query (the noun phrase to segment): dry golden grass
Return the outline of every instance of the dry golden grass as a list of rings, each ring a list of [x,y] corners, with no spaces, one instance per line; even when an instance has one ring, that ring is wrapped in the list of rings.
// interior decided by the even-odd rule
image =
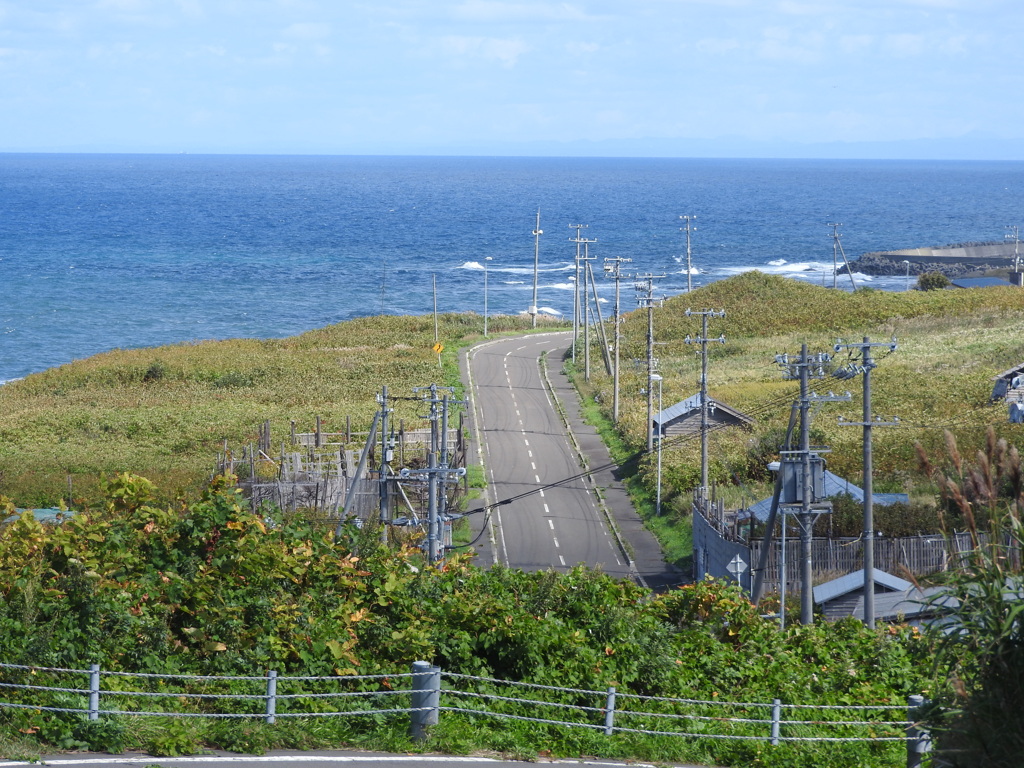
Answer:
[[[385,384],[393,396],[409,397],[413,386],[458,384],[457,349],[480,335],[481,317],[461,314],[440,316],[439,337],[446,346],[441,369],[435,354],[433,317],[382,317],[357,319],[278,341],[243,339],[110,352],[52,369],[0,388],[0,491],[21,506],[50,506],[67,496],[70,476],[75,505],[96,503],[102,479],[120,471],[132,471],[152,479],[168,498],[192,495],[204,486],[213,470],[217,453],[225,439],[234,449],[256,440],[258,427],[269,419],[275,442],[287,439],[293,419],[299,431],[312,431],[319,415],[325,431],[342,431],[349,416],[354,430],[366,430],[377,407],[375,398]],[[413,402],[395,400],[395,418],[419,425],[423,409]],[[501,317],[491,319],[492,331],[526,330],[529,319]]]

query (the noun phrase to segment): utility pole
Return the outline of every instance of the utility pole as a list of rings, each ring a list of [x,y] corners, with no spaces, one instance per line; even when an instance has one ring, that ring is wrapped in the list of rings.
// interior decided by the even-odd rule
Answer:
[[[800,379],[801,421],[800,449],[802,456],[802,475],[801,509],[799,517],[801,540],[801,624],[808,625],[813,624],[813,595],[812,591],[813,575],[812,564],[813,518],[811,514],[811,506],[813,489],[811,473],[810,434],[810,425],[809,416],[810,406],[808,386],[809,376],[807,346],[805,342],[801,349]]]
[[[427,458],[428,468],[418,470],[402,469],[399,474],[404,479],[426,479],[428,483],[428,519],[427,550],[428,560],[432,564],[443,558],[443,545],[441,527],[443,522],[440,515],[439,498],[444,498],[444,490],[449,476],[460,477],[465,475],[465,468],[450,468],[448,464],[447,443],[447,414],[450,404],[466,405],[465,401],[450,401],[447,393],[438,399],[438,390],[455,391],[450,387],[440,387],[436,384],[432,384],[428,387],[417,387],[413,389],[414,393],[429,389],[429,396],[423,398],[422,402],[430,404],[429,419],[431,423],[431,447]],[[440,418],[442,433],[439,438],[438,422]],[[443,408],[438,410],[439,403]]]
[[[583,291],[584,311],[584,338],[585,360],[585,381],[590,382],[590,349],[591,313],[590,302],[587,290],[591,282],[592,274],[590,263],[595,257],[589,257],[589,244],[596,241],[585,240],[583,256],[579,259],[583,267],[584,279]]]
[[[378,401],[381,407],[380,413],[381,431],[381,458],[379,474],[379,486],[381,533],[381,542],[387,544],[387,524],[390,518],[389,485],[388,476],[392,457],[388,442],[389,415],[391,411],[388,406],[388,387],[384,385],[381,393],[378,397]]]
[[[813,579],[812,556],[813,526],[817,514],[811,509],[815,498],[812,470],[812,452],[810,444],[810,410],[812,402],[842,401],[851,399],[849,395],[837,396],[831,393],[827,396],[821,397],[809,392],[809,378],[825,378],[824,366],[831,358],[827,353],[820,353],[812,357],[808,355],[807,345],[803,343],[799,362],[793,364],[786,355],[777,356],[776,361],[785,368],[786,378],[800,378],[800,448],[795,453],[801,457],[801,477],[800,508],[798,515],[801,543],[801,624],[808,625],[813,624]]]
[[[694,311],[687,309],[685,313],[687,317],[700,316],[702,321],[702,330],[700,336],[693,338],[687,335],[683,341],[688,344],[693,343],[699,344],[701,348],[701,365],[700,388],[701,418],[701,493],[702,499],[707,499],[709,482],[708,473],[708,446],[709,418],[708,395],[707,390],[708,342],[717,341],[724,344],[725,340],[724,334],[714,339],[708,338],[708,322],[709,318],[725,317],[725,310],[712,310]]]
[[[863,426],[863,475],[864,492],[863,513],[864,623],[870,628],[875,628],[874,591],[874,542],[875,536],[873,520],[873,477],[872,426],[890,426],[898,424],[898,418],[891,421],[875,420],[872,414],[871,389],[871,371],[877,366],[871,352],[873,347],[887,347],[892,353],[898,348],[895,336],[890,342],[873,343],[865,336],[862,343],[844,343],[840,340],[833,349],[838,352],[843,349],[859,351],[861,361],[860,365],[850,365],[837,371],[835,375],[840,378],[851,378],[863,372],[863,420],[859,422],[840,421],[846,425]]]
[[[433,304],[433,318],[434,340],[435,344],[433,349],[437,352],[438,360],[438,368],[444,367],[442,365],[440,350],[438,318],[437,299],[436,272],[432,276]]]
[[[588,262],[587,267],[587,277],[591,289],[594,306],[595,325],[602,351],[602,357],[607,375],[612,375],[612,365],[609,346],[598,294],[593,270]]]
[[[647,389],[647,452],[653,451],[653,376],[656,371],[657,361],[653,355],[654,347],[653,310],[656,302],[660,303],[663,299],[655,299],[653,294],[654,286],[654,280],[664,278],[666,276],[649,274],[636,277],[639,281],[634,284],[638,293],[637,302],[640,307],[646,307],[648,311],[647,346]],[[640,293],[646,291],[646,296]]]
[[[620,326],[621,322],[620,311],[620,294],[621,264],[626,263],[631,263],[632,259],[622,258],[605,259],[604,271],[611,274],[615,282],[614,329],[613,400],[613,420],[617,425],[619,417],[619,376],[620,344]]]
[[[841,223],[829,223],[826,225],[832,227],[833,250],[834,256],[833,285],[834,290],[837,286],[838,256],[841,254],[849,276],[853,290],[856,291],[857,287],[844,252],[841,242],[841,235],[837,229],[844,225]]]
[[[573,292],[573,333],[572,360],[574,364],[576,360],[576,347],[578,339],[580,317],[579,312],[580,307],[578,290],[579,288],[579,281],[581,250],[581,244],[585,241],[581,236],[581,230],[589,225],[579,224],[569,225],[569,229],[576,229],[575,237],[571,237],[570,242],[576,243],[574,279]]]
[[[483,334],[486,339],[488,336],[488,264],[493,258],[489,256],[484,258],[483,266],[484,272],[484,329]]]
[[[534,271],[532,304],[529,309],[532,319],[532,328],[536,328],[537,324],[538,304],[538,284],[539,262],[539,237],[544,233],[540,228],[540,209],[538,209],[536,217],[536,226],[532,233],[535,240]]]
[[[696,231],[696,226],[691,228],[690,223],[698,218],[694,215],[683,215],[678,218],[685,220],[686,224],[684,228],[686,233],[686,254],[687,276],[687,292],[692,292],[692,273],[691,250],[691,231]]]

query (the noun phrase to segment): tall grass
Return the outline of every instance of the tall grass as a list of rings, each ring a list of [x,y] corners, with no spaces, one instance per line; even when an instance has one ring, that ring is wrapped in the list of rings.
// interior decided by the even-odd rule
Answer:
[[[279,340],[237,339],[108,352],[46,371],[0,387],[0,491],[21,506],[51,506],[69,498],[73,506],[88,506],[100,500],[102,478],[127,470],[151,478],[168,498],[195,497],[208,481],[217,452],[225,441],[234,449],[256,440],[258,426],[269,419],[275,442],[287,439],[293,419],[299,431],[312,431],[319,416],[326,431],[342,431],[350,417],[353,430],[367,430],[377,406],[375,398],[385,384],[394,397],[412,396],[411,387],[436,383],[459,387],[458,348],[479,338],[482,318],[468,314],[446,314],[438,317],[438,338],[446,347],[440,357],[434,353],[433,317],[365,317]],[[422,410],[414,401],[395,399],[395,418],[413,427],[422,424]],[[493,333],[528,330],[529,318],[498,316],[488,322]]]
[[[774,355],[798,353],[802,342],[813,352],[824,351],[836,354],[836,364],[848,361],[848,352],[832,352],[837,339],[857,343],[866,336],[877,342],[897,337],[897,351],[874,350],[877,366],[872,375],[872,413],[880,418],[899,417],[899,426],[873,429],[874,488],[878,492],[911,492],[919,483],[931,483],[918,472],[913,446],[916,440],[931,454],[943,447],[943,431],[949,429],[969,452],[983,447],[988,424],[1012,441],[1021,435],[1022,426],[1009,424],[1004,403],[990,403],[994,375],[1024,362],[1024,291],[1013,287],[929,292],[837,291],[752,271],[670,299],[654,313],[654,333],[665,408],[699,392],[700,365],[699,348],[684,339],[701,335],[701,318],[684,314],[686,310],[725,309],[727,316],[709,321],[708,336],[725,335],[726,343],[709,345],[708,385],[711,396],[756,418],[752,433],[735,428],[710,433],[710,478],[732,501],[764,495],[768,476],[765,467],[789,418],[791,403],[798,398],[798,383],[785,380]],[[851,391],[851,402],[825,405],[814,413],[812,443],[832,448],[826,457],[829,469],[856,482],[862,482],[862,429],[839,425],[838,418],[862,421],[862,377],[846,381],[828,377],[811,385],[816,393]],[[620,435],[629,450],[640,450],[646,445],[646,370],[626,364],[620,372]],[[700,458],[699,439],[666,441],[663,457],[663,497],[670,501],[696,485]],[[623,324],[622,360],[646,358],[647,312],[629,314]],[[612,379],[596,368],[590,386],[607,418],[611,414]],[[648,461],[639,473],[651,493],[655,477]]]

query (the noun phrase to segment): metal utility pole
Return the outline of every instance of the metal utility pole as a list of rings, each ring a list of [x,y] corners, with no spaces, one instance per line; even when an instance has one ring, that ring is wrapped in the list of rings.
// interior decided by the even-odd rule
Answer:
[[[544,233],[540,228],[540,211],[538,208],[536,219],[536,226],[532,233],[535,239],[534,275],[532,303],[529,309],[532,319],[532,328],[536,328],[537,324],[538,304],[538,284],[539,262],[539,237]]]
[[[620,311],[620,293],[621,265],[632,261],[631,259],[621,258],[605,259],[604,271],[611,274],[615,282],[614,327],[613,401],[613,421],[618,424],[619,414],[619,371],[620,341],[620,326],[621,322]]]
[[[634,284],[638,293],[646,291],[646,295],[638,295],[637,301],[640,307],[646,307],[648,311],[647,346],[647,354],[646,358],[647,366],[647,452],[653,451],[653,376],[656,371],[657,361],[654,356],[654,343],[653,312],[656,301],[660,303],[663,299],[655,299],[653,292],[655,279],[662,279],[666,275],[648,275],[637,276],[638,282]]]
[[[429,419],[431,423],[431,446],[427,459],[428,468],[418,470],[402,469],[399,474],[403,478],[424,479],[428,480],[428,518],[427,551],[429,562],[434,563],[443,557],[443,545],[441,531],[442,523],[439,506],[439,498],[443,498],[444,490],[449,476],[460,477],[465,475],[465,468],[452,468],[448,467],[447,442],[447,412],[451,404],[467,405],[464,401],[450,401],[446,393],[439,399],[438,390],[455,391],[450,387],[440,387],[434,383],[427,387],[417,387],[413,389],[414,393],[429,389],[429,397],[423,398],[423,403],[430,403]],[[442,433],[439,438],[438,422],[440,418]],[[438,410],[438,404],[442,405],[442,411]]]
[[[589,263],[597,257],[589,257],[589,244],[596,241],[585,240],[583,256],[579,259],[583,267],[584,279],[582,294],[584,305],[583,317],[584,327],[585,373],[585,381],[590,382],[590,351],[591,311],[590,302],[587,290],[591,281],[592,273]],[[596,287],[595,289],[595,304],[596,302]]]
[[[581,249],[581,244],[586,241],[579,235],[581,230],[589,225],[577,224],[568,227],[576,230],[575,237],[571,237],[570,241],[576,244],[574,280],[573,293],[574,291],[573,312],[573,335],[572,358],[574,364],[576,360],[576,347],[578,339],[580,318],[579,284]]]
[[[801,417],[800,448],[796,452],[801,458],[801,477],[800,508],[798,513],[801,541],[801,623],[806,625],[813,624],[813,585],[812,546],[813,526],[816,515],[811,507],[815,500],[812,470],[812,453],[810,445],[810,410],[812,402],[841,401],[850,400],[850,395],[838,396],[832,394],[822,397],[809,393],[808,388],[810,378],[825,378],[824,364],[832,358],[823,352],[811,357],[807,353],[807,345],[803,343],[799,363],[791,363],[787,355],[776,356],[776,361],[785,368],[787,378],[800,378],[800,413]]]
[[[841,235],[837,229],[844,225],[841,223],[829,223],[826,225],[832,227],[832,232],[834,259],[833,282],[833,288],[837,288],[838,256],[841,254],[849,276],[853,290],[856,291],[857,287],[847,259],[841,243]]]
[[[701,346],[701,365],[700,388],[701,422],[701,497],[707,500],[709,483],[708,472],[708,451],[709,411],[707,387],[708,343],[716,340],[724,345],[725,341],[724,333],[715,339],[708,338],[708,322],[709,318],[725,317],[725,310],[712,310],[694,311],[687,309],[685,313],[687,317],[700,316],[702,320],[702,330],[700,336],[694,338],[687,335],[684,340],[686,344],[695,343]]]
[[[493,258],[488,256],[484,260],[483,264],[484,274],[484,329],[483,334],[486,339],[488,336],[488,264]]]
[[[696,231],[696,226],[691,228],[690,223],[698,218],[694,215],[683,215],[678,218],[686,222],[684,229],[686,233],[686,254],[687,276],[687,292],[692,291],[692,273],[691,250],[691,231]]]
[[[837,352],[843,349],[855,350],[860,353],[861,363],[841,369],[834,374],[840,378],[850,378],[863,372],[863,420],[859,422],[840,421],[845,425],[863,426],[863,489],[864,493],[863,512],[864,622],[870,629],[875,627],[874,594],[875,590],[874,573],[874,542],[875,536],[873,520],[873,477],[872,426],[890,426],[898,424],[898,418],[886,422],[875,420],[872,414],[871,391],[871,372],[876,366],[872,353],[872,347],[886,347],[893,351],[897,349],[896,339],[882,343],[871,343],[869,337],[864,337],[863,342],[846,344],[839,341],[834,348]]]
[[[381,537],[382,543],[387,544],[387,523],[390,519],[389,486],[389,465],[392,457],[388,442],[389,415],[391,411],[388,406],[388,389],[385,384],[378,399],[381,408],[380,412],[381,430],[381,455],[379,476],[380,517],[381,524]]]
[[[810,409],[809,392],[809,372],[807,348],[806,342],[801,349],[800,380],[801,418],[800,449],[802,456],[802,475],[801,508],[799,516],[801,540],[801,624],[808,625],[813,624],[813,592],[812,548],[813,520],[811,509],[813,487],[811,474],[810,433],[809,413]]]
[[[656,494],[655,516],[660,517],[662,509],[662,452],[664,436],[663,426],[659,421],[657,459]],[[659,414],[663,409],[662,398],[663,378],[660,374],[653,374],[651,378],[658,382],[658,404]]]
[[[602,353],[602,357],[607,375],[612,375],[612,366],[610,356],[610,351],[599,298],[597,291],[596,282],[593,271],[589,263],[587,263],[587,277],[592,293],[594,308],[595,324],[601,345]]]

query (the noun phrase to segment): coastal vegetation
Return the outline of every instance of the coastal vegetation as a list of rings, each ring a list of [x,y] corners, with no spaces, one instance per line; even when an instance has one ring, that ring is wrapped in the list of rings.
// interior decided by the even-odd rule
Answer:
[[[915,443],[931,456],[943,450],[948,430],[969,454],[984,447],[990,424],[1012,443],[1020,439],[1022,426],[1008,423],[1006,404],[991,401],[994,375],[1024,362],[1024,291],[1012,287],[930,292],[836,291],[753,272],[669,299],[655,313],[654,326],[664,408],[699,392],[700,366],[699,348],[685,339],[701,336],[701,318],[686,315],[686,310],[725,309],[726,317],[709,320],[708,336],[726,340],[709,344],[708,385],[710,396],[757,419],[753,430],[717,430],[711,433],[709,477],[718,494],[737,506],[772,494],[766,463],[775,459],[799,388],[774,360],[778,354],[798,355],[803,342],[812,354],[824,352],[833,356],[821,379],[811,381],[812,391],[851,393],[851,402],[827,404],[814,413],[811,443],[828,447],[827,468],[857,484],[862,481],[862,430],[843,425],[838,419],[856,422],[863,418],[861,378],[840,380],[833,375],[838,367],[858,361],[846,350],[835,352],[836,342],[896,341],[896,350],[876,349],[872,383],[873,414],[898,424],[873,430],[874,490],[909,493],[912,504],[933,509],[931,516],[900,516],[903,527],[914,520],[933,531],[939,528],[934,512],[937,488],[928,476],[919,471]],[[688,511],[687,493],[699,483],[699,439],[666,440],[663,456],[664,503],[678,515]],[[622,459],[642,451],[646,443],[646,371],[643,366],[623,365],[620,378]],[[622,359],[645,359],[646,312],[625,317]],[[612,378],[595,369],[589,383],[576,379],[586,396],[607,419],[613,402]],[[655,457],[639,458],[638,478],[653,497]]]
[[[635,585],[579,567],[564,574],[477,568],[464,558],[451,558],[440,568],[425,567],[419,551],[383,547],[374,529],[349,527],[337,541],[332,527],[307,514],[254,516],[227,482],[218,481],[187,507],[157,505],[158,489],[137,476],[121,474],[106,484],[107,507],[47,528],[27,513],[0,532],[0,625],[5,663],[80,669],[97,662],[110,671],[190,675],[259,675],[272,668],[282,675],[394,674],[407,671],[412,660],[429,660],[448,672],[576,689],[603,690],[614,684],[621,693],[727,701],[769,701],[783,694],[792,704],[896,705],[927,686],[926,645],[913,629],[872,632],[853,621],[776,631],[735,587],[709,581],[653,597]],[[44,748],[145,749],[161,754],[190,752],[206,746],[257,751],[273,747],[349,746],[461,752],[484,749],[518,755],[631,757],[741,765],[796,766],[890,765],[904,750],[900,742],[766,747],[763,742],[675,739],[565,730],[526,721],[498,721],[447,712],[427,743],[417,746],[406,739],[407,718],[283,719],[279,727],[247,722],[227,730],[213,721],[167,722],[116,714],[91,723],[83,715],[0,708],[0,753],[25,756]],[[85,697],[67,694],[52,705],[81,708]],[[21,682],[28,673],[5,669],[4,681]],[[303,706],[337,708],[336,701],[303,701]],[[217,700],[188,706],[224,707]]]
[[[163,499],[196,498],[208,483],[223,445],[236,452],[257,440],[259,425],[268,420],[276,440],[285,440],[294,420],[299,431],[311,432],[319,416],[324,431],[343,432],[349,418],[354,430],[366,430],[377,407],[375,398],[386,384],[393,396],[411,396],[413,387],[434,383],[461,388],[457,360],[458,347],[480,338],[481,318],[470,314],[439,314],[437,337],[446,348],[440,356],[434,353],[435,327],[431,317],[382,316],[352,320],[285,339],[212,341],[134,350],[116,350],[45,371],[0,387],[0,492],[22,507],[68,506],[79,510],[103,503],[102,480],[118,472],[130,471],[151,479]],[[488,321],[494,333],[529,329],[529,318],[497,316]],[[414,402],[395,400],[395,419],[418,425],[423,421]]]
[[[421,658],[454,672],[566,686],[738,700],[771,699],[783,691],[806,692],[816,703],[852,705],[901,702],[908,693],[926,693],[967,713],[956,727],[1018,693],[992,685],[1019,673],[1020,610],[1009,609],[1001,585],[1019,576],[1019,563],[980,549],[970,568],[952,578],[967,617],[986,640],[980,644],[948,642],[900,627],[872,632],[851,621],[776,631],[734,588],[708,582],[652,597],[633,586],[581,568],[564,575],[477,569],[468,559],[453,559],[442,569],[425,568],[418,551],[382,548],[372,528],[347,530],[336,542],[328,525],[308,513],[255,518],[226,479],[209,480],[217,450],[255,440],[258,425],[269,419],[275,434],[286,435],[292,420],[336,431],[349,415],[356,429],[367,428],[382,384],[395,393],[433,382],[459,386],[456,349],[481,337],[478,316],[444,314],[437,334],[446,347],[438,360],[432,318],[367,317],[283,340],[215,342],[106,353],[0,387],[0,487],[7,517],[15,507],[55,506],[69,499],[77,514],[58,527],[44,527],[27,514],[0,530],[0,628],[7,663],[203,674],[394,672]],[[967,291],[841,292],[751,272],[669,300],[654,313],[665,406],[695,394],[700,368],[691,343],[702,327],[684,310],[726,309],[708,331],[727,340],[711,347],[707,381],[713,397],[757,418],[754,429],[713,432],[710,473],[718,494],[750,501],[770,494],[765,463],[776,456],[797,384],[782,377],[775,354],[832,350],[837,340],[898,340],[895,352],[880,352],[872,377],[875,414],[900,417],[900,426],[875,430],[875,491],[910,493],[911,503],[890,525],[1009,529],[1020,543],[1019,425],[1009,425],[1004,405],[990,403],[993,375],[1024,362],[1024,291],[1007,287]],[[900,761],[902,743],[766,749],[744,742],[704,744],[566,737],[544,728],[452,720],[425,748],[607,756],[760,765],[888,765]],[[95,733],[73,717],[53,719],[32,710],[2,710],[0,752],[31,751],[34,745],[153,746],[145,729],[123,718]],[[617,454],[632,461],[637,496],[654,495],[654,457],[645,456],[646,371],[623,365]],[[402,727],[374,721],[362,726],[293,725],[256,731],[263,747],[333,743],[410,749]],[[860,392],[850,402],[829,405],[814,417],[812,443],[830,446],[829,470],[859,482],[862,432],[839,425],[836,416],[860,420]],[[699,478],[696,440],[665,445],[665,529],[686,530],[687,494]],[[612,380],[596,370],[588,383],[577,380],[595,419],[608,418]],[[646,312],[623,322],[622,360],[646,357]],[[231,746],[224,729],[177,726],[183,744]],[[492,332],[527,331],[528,319],[490,318]],[[399,418],[417,419],[415,404],[395,403]],[[821,382],[821,390],[856,388],[833,377]]]

